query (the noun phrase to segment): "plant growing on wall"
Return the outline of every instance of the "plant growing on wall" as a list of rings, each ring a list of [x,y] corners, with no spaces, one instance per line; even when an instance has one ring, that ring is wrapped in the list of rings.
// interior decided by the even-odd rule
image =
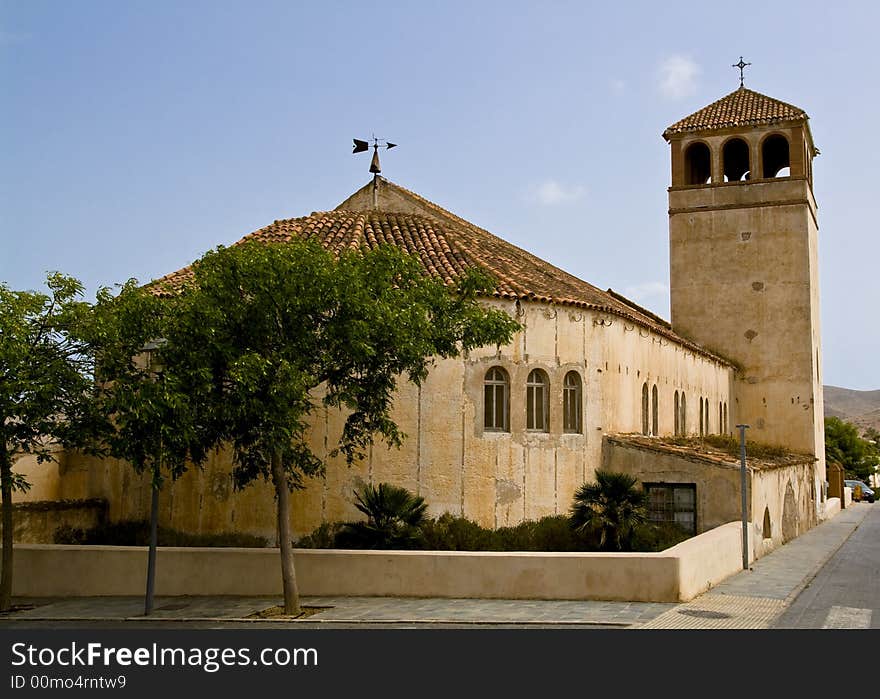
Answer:
[[[578,532],[598,532],[600,548],[614,550],[630,550],[632,536],[637,527],[645,523],[647,517],[646,506],[647,500],[646,493],[638,485],[637,479],[627,474],[598,470],[595,472],[596,482],[582,484],[574,496],[570,514],[572,526]]]
[[[2,498],[2,570],[0,574],[0,612],[10,609],[13,577],[13,527],[12,494],[14,490],[26,491],[30,486],[23,476],[12,471],[16,460],[24,454],[34,454],[39,462],[53,460],[53,450],[58,443],[76,443],[78,435],[70,428],[71,422],[87,409],[84,397],[89,386],[92,363],[88,346],[78,338],[79,331],[88,318],[89,304],[81,300],[83,288],[78,280],[60,273],[50,273],[47,278],[48,292],[14,291],[0,283],[0,487]]]
[[[240,488],[259,478],[271,480],[275,488],[286,615],[300,612],[293,558],[290,524],[290,489],[302,487],[304,477],[321,474],[325,466],[322,455],[313,453],[308,441],[309,417],[322,407],[343,409],[347,417],[341,437],[330,455],[341,453],[349,463],[361,458],[377,434],[390,445],[399,445],[404,436],[389,415],[399,376],[418,384],[426,377],[433,357],[452,357],[474,347],[508,343],[519,325],[501,311],[484,307],[477,297],[493,290],[492,280],[476,269],[465,274],[451,287],[425,274],[417,260],[388,245],[367,251],[343,251],[336,256],[313,241],[298,239],[285,243],[266,244],[253,241],[209,252],[192,266],[192,280],[179,292],[183,303],[168,345],[198,347],[198,352],[183,354],[187,375],[201,383],[193,391],[210,398],[216,439],[232,446],[234,461],[233,479]]]

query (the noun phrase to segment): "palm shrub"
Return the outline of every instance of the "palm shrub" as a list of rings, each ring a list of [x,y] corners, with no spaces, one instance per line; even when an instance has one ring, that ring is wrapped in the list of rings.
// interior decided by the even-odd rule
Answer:
[[[343,548],[368,548],[373,549],[416,548],[420,547],[421,533],[419,528],[425,518],[427,504],[422,497],[414,494],[404,488],[386,483],[380,483],[376,486],[368,484],[355,493],[355,507],[367,516],[367,521],[345,523],[336,536],[336,546]]]
[[[579,534],[599,533],[599,549],[612,550],[630,550],[634,531],[647,520],[647,495],[638,485],[637,479],[627,474],[596,470],[596,483],[584,483],[575,494],[570,513],[572,527]]]

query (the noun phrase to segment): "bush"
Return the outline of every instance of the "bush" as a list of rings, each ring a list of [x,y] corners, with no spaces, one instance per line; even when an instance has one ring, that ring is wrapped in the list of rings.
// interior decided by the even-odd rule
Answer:
[[[636,551],[659,551],[688,538],[688,534],[675,525],[644,523],[643,503],[644,492],[636,488],[633,477],[602,472],[597,485],[584,489],[596,491],[600,506],[597,511],[605,516],[593,527],[593,522],[564,515],[550,515],[537,520],[527,520],[512,526],[488,529],[465,517],[445,513],[436,518],[425,518],[427,506],[423,499],[402,488],[384,483],[365,486],[355,494],[355,506],[368,517],[367,521],[323,523],[310,534],[293,543],[300,548],[376,549],[452,551],[537,551],[550,552],[599,551],[608,546],[608,528],[626,528],[627,546]]]
[[[338,522],[330,523],[326,522],[322,524],[310,534],[298,540],[294,541],[294,546],[298,548],[315,549],[328,549],[336,547],[335,541],[342,524]]]
[[[632,538],[632,550],[643,552],[659,552],[671,547],[691,537],[689,533],[676,524],[669,522],[657,523],[649,522],[635,528]]]
[[[67,526],[60,527],[54,532],[53,541],[57,544],[136,546],[148,546],[150,541],[150,525],[148,521],[125,520],[117,522],[102,524],[89,529],[84,529]],[[268,546],[268,541],[264,538],[238,532],[226,532],[214,534],[192,534],[159,526],[157,534],[158,545],[165,547],[230,547],[261,548]]]
[[[377,545],[373,532],[360,531],[359,526],[366,528],[366,523],[324,523],[309,535],[296,542],[296,547],[313,548],[387,549],[453,551],[598,551],[598,542],[595,536],[586,536],[579,534],[572,529],[569,518],[564,515],[551,515],[536,521],[528,520],[513,526],[494,529],[484,528],[477,523],[464,517],[445,513],[436,518],[424,520],[417,528],[407,531],[405,536],[399,536],[394,542]]]
[[[484,528],[467,518],[444,513],[440,517],[423,522],[421,528],[423,536],[422,544],[425,550],[461,551],[470,551],[491,550],[492,531]]]

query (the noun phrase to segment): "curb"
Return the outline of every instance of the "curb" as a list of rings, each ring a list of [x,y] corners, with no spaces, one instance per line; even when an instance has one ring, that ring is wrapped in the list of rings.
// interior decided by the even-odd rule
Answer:
[[[496,625],[535,626],[592,626],[629,627],[638,622],[622,622],[602,620],[487,620],[434,618],[426,619],[366,619],[362,618],[346,619],[317,619],[310,617],[300,619],[280,618],[261,619],[232,617],[149,617],[144,616],[126,617],[42,617],[30,616],[17,618],[12,617],[0,618],[0,621],[27,622],[37,621],[78,622],[161,622],[190,623],[194,622],[217,623],[246,623],[250,624],[285,623],[290,624],[317,623],[322,625],[343,624],[408,624],[419,625],[452,624],[480,626]]]

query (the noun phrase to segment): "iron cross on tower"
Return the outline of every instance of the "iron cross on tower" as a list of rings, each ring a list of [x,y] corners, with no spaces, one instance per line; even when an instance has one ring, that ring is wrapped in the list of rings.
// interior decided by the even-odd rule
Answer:
[[[745,67],[751,65],[751,63],[743,61],[743,57],[741,55],[738,64],[733,64],[732,67],[739,68],[740,72],[740,87],[744,87],[744,76],[743,72]]]

